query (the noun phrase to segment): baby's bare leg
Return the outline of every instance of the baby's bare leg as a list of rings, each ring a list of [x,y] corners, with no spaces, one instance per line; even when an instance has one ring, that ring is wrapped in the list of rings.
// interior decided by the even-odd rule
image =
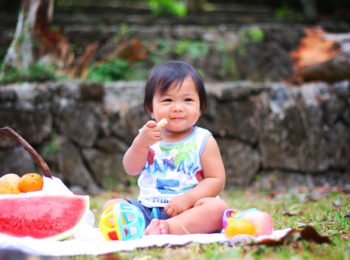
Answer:
[[[218,198],[203,198],[196,203],[194,207],[176,216],[166,220],[168,227],[168,234],[183,234],[206,233],[211,233],[220,230],[222,227],[222,217],[224,212],[228,207],[225,202]]]

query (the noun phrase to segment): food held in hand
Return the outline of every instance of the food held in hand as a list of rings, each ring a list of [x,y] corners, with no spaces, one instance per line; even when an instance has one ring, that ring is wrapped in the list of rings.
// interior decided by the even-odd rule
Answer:
[[[99,226],[102,233],[106,240],[130,240],[142,237],[145,229],[145,222],[144,217],[140,209],[133,205],[125,202],[109,205],[102,213]]]
[[[19,188],[18,190],[18,185],[20,178],[17,174],[11,173],[10,173],[3,175],[0,179],[0,194],[16,194],[20,193]]]
[[[158,126],[162,128],[163,127],[167,124],[168,124],[168,120],[164,118],[160,120],[157,124]]]
[[[20,180],[18,184],[18,188],[20,192],[29,192],[38,191],[42,190],[43,184],[43,180],[42,176],[36,173],[28,173],[24,175],[23,175]]]
[[[39,239],[44,239],[61,240],[70,237],[79,229],[86,218],[89,208],[89,196],[67,195],[36,195],[34,196],[19,196],[0,198],[0,233],[16,237],[24,237],[28,236]]]
[[[228,220],[228,223],[224,231],[227,238],[231,238],[237,235],[250,235],[255,236],[256,234],[255,228],[254,224],[250,221],[246,219],[242,219],[238,220],[232,218]]]

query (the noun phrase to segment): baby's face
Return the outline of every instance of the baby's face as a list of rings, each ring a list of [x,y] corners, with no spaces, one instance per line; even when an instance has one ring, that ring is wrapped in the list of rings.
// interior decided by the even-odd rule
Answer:
[[[182,132],[191,131],[193,127],[196,123],[201,114],[200,109],[200,101],[199,96],[194,83],[191,77],[189,77],[184,80],[182,85],[180,87],[176,85],[169,88],[168,92],[161,94],[157,90],[152,103],[153,107],[153,111],[150,115],[157,121],[158,121],[165,117],[168,121],[168,123],[165,127],[166,130],[172,132]]]

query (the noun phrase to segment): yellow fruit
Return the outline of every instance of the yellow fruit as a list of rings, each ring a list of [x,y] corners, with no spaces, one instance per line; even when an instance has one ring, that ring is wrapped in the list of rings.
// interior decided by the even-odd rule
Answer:
[[[0,178],[0,194],[18,194],[19,192],[18,188],[13,186],[4,180]]]
[[[43,180],[42,176],[36,173],[27,173],[21,177],[18,186],[18,190],[19,188],[20,192],[27,192],[38,191],[42,189],[43,185]]]
[[[18,188],[18,185],[20,178],[17,174],[11,173],[7,173],[9,174],[6,174],[0,178],[0,193],[3,194],[17,194],[20,192]]]
[[[20,181],[20,176],[16,175],[18,174],[13,173],[9,173],[4,175],[0,178],[1,179],[5,181],[11,185],[15,187],[18,187],[19,179]]]
[[[250,235],[254,236],[256,235],[256,231],[254,226],[252,222],[246,219],[241,219],[237,220],[233,219],[229,219],[228,224],[225,229],[225,233],[226,237],[230,238],[235,236],[238,235]]]

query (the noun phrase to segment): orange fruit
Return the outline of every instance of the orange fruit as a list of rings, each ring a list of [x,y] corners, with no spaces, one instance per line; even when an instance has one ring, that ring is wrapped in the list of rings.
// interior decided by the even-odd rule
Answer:
[[[225,233],[226,237],[230,238],[235,236],[236,235],[250,235],[255,236],[256,234],[256,232],[254,224],[250,221],[246,219],[241,219],[237,220],[233,219],[229,219],[228,225],[227,225],[225,229]]]
[[[21,177],[19,182],[18,184],[18,188],[20,192],[27,192],[38,191],[42,189],[43,185],[43,180],[42,176],[36,173],[27,173]]]
[[[0,194],[17,194],[20,192],[18,188],[18,185],[20,178],[17,174],[11,173],[10,173],[3,175],[0,179]]]

